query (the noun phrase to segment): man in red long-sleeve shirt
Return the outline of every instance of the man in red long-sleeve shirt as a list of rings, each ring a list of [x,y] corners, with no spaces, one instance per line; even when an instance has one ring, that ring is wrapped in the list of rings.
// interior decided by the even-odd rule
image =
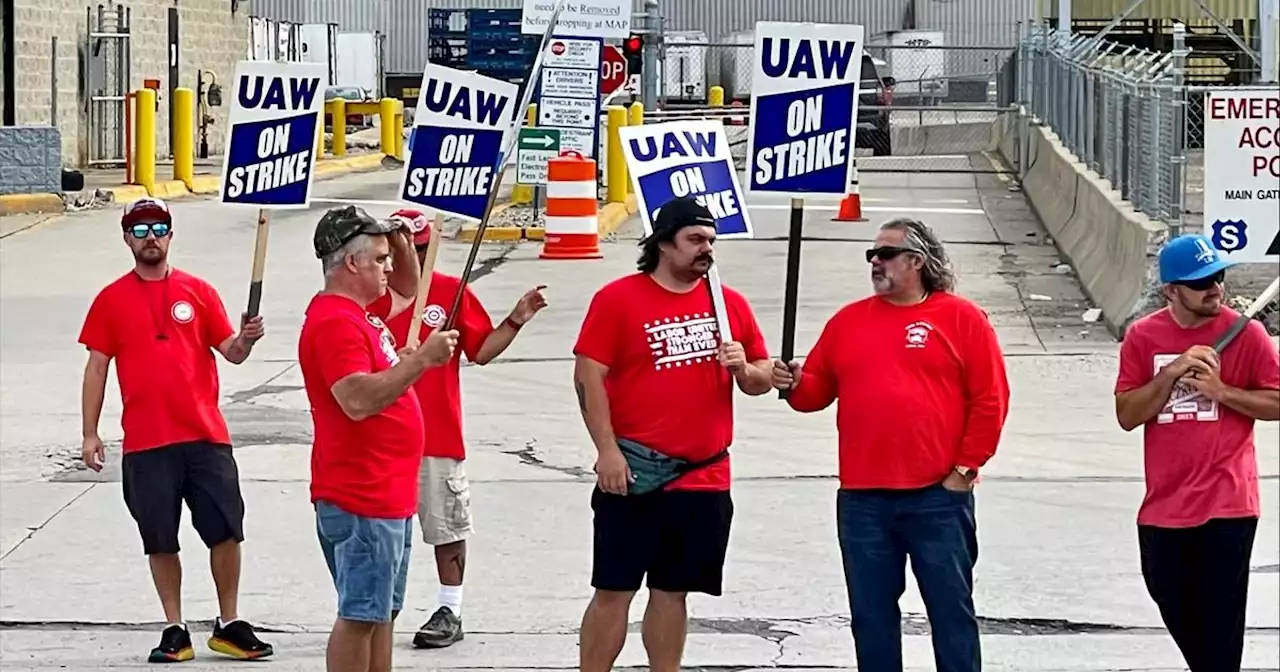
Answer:
[[[943,246],[925,224],[908,218],[885,223],[867,255],[876,295],[846,305],[830,319],[804,364],[775,362],[774,386],[789,391],[788,403],[799,412],[819,412],[838,399],[839,479],[837,526],[847,584],[858,669],[862,672],[902,672],[902,656],[899,600],[905,589],[905,565],[908,557],[924,598],[939,672],[978,672],[981,667],[979,632],[972,596],[973,570],[978,554],[973,488],[978,471],[994,455],[1007,414],[1009,390],[1002,354],[992,325],[981,307],[953,293],[954,281]]]

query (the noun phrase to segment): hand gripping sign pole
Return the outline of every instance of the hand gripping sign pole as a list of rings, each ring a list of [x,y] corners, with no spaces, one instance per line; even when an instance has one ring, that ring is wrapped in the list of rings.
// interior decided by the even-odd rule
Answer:
[[[534,89],[540,80],[543,57],[551,40],[561,12],[565,9],[566,0],[557,0],[543,36],[531,71],[526,81],[521,103],[514,111],[515,124],[507,138],[494,166],[495,178],[490,185],[488,199],[483,217],[477,226],[468,258],[461,273],[459,286],[442,329],[447,331],[452,329],[468,284],[498,193],[506,172],[507,157],[511,154],[517,140],[519,127],[523,124],[527,110],[532,100]]]

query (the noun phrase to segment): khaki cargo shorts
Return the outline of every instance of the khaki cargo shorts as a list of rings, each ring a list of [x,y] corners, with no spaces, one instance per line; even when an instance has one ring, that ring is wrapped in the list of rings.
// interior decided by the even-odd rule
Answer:
[[[469,484],[462,461],[440,457],[423,457],[419,477],[419,495],[418,516],[424,541],[433,546],[443,545],[467,539],[472,534],[472,523],[469,503],[470,495]]]

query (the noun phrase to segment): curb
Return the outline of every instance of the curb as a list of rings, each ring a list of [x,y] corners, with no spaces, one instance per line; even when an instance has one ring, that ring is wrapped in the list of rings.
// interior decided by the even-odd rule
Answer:
[[[638,211],[638,204],[634,194],[629,194],[624,203],[606,203],[601,206],[598,215],[598,237],[603,238],[616,232],[627,219]],[[490,227],[485,230],[482,242],[518,242],[523,240],[536,241],[544,240],[544,227]],[[455,240],[470,243],[474,241],[477,226],[469,226],[461,229]],[[495,205],[491,216],[517,204],[513,202]]]
[[[526,227],[486,227],[482,242],[517,242],[526,238]],[[474,242],[478,226],[470,225],[461,228],[455,238],[459,241],[469,243]],[[495,204],[490,214],[490,219],[516,204],[512,202]]]
[[[35,193],[33,194],[18,194],[0,195],[0,216],[22,214],[49,213],[59,213],[65,211],[65,204],[61,195],[50,193]]]

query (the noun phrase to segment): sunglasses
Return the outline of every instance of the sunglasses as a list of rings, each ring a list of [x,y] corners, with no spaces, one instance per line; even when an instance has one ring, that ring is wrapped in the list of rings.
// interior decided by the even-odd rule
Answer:
[[[149,234],[154,234],[156,238],[162,238],[167,236],[171,231],[171,224],[165,222],[141,223],[133,225],[127,229],[135,239],[145,239]]]
[[[1193,280],[1181,281],[1174,283],[1183,286],[1194,291],[1204,291],[1209,289],[1216,285],[1223,283],[1226,274],[1225,271],[1220,271],[1212,275],[1204,278]]]
[[[869,263],[878,258],[882,261],[888,261],[904,253],[915,251],[911,248],[891,246],[885,246],[866,250],[866,260]]]

